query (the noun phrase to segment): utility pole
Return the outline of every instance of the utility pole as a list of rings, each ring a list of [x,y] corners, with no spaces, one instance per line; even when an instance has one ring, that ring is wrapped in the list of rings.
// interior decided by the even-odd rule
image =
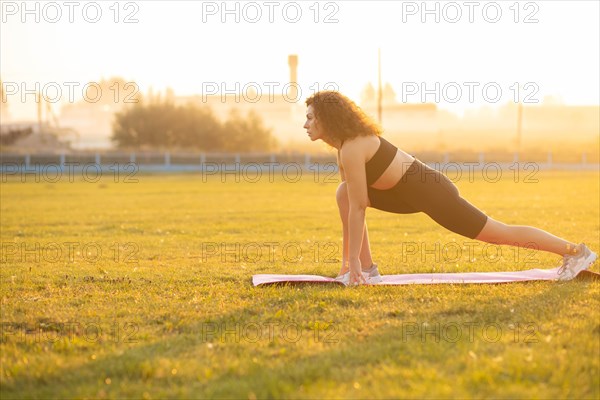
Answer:
[[[378,119],[380,125],[382,122],[382,93],[381,72],[381,50],[382,49],[378,48],[378,99],[377,101]]]
[[[42,126],[43,122],[42,111],[42,104],[43,98],[42,94],[38,92],[37,103],[37,117],[38,127],[39,133],[42,133]]]
[[[290,76],[289,83],[290,87],[289,92],[289,98],[291,102],[289,110],[290,110],[290,121],[296,121],[298,114],[298,96],[299,92],[298,88],[297,77],[298,55],[292,54],[288,56],[288,63]]]
[[[298,55],[288,55],[288,61],[290,76],[289,85],[290,83],[290,98],[295,102],[297,101],[298,93],[297,81],[297,77]]]
[[[517,154],[520,153],[521,149],[522,131],[522,103],[520,102],[518,103],[517,114],[517,127],[516,146],[516,150]]]

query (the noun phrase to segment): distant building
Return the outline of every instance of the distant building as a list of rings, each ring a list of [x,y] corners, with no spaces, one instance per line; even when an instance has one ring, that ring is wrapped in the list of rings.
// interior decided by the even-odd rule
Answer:
[[[0,141],[3,151],[20,152],[47,152],[54,153],[61,152],[61,153],[70,151],[70,143],[59,135],[55,130],[46,125],[42,125],[40,130],[40,124],[37,122],[25,122],[5,124],[0,124]]]
[[[514,150],[529,146],[563,148],[560,143],[567,142],[572,146],[589,147],[589,143],[597,143],[600,130],[600,110],[598,106],[567,106],[551,102],[534,105],[525,104],[522,108],[521,135],[518,134],[517,120],[518,104],[510,103],[498,108],[484,108],[467,112],[461,117],[439,108],[435,103],[402,103],[397,101],[393,87],[388,83],[383,87],[382,100],[382,126],[386,135],[408,150],[446,150],[470,148],[482,151],[491,148],[498,148]],[[189,103],[202,107],[210,107],[217,118],[223,121],[227,119],[232,109],[237,109],[243,116],[253,110],[283,147],[293,147],[306,142],[304,126],[305,116],[304,98],[297,99],[294,85],[298,80],[297,69],[298,57],[290,54],[288,61],[290,75],[287,96],[282,93],[272,94],[251,92],[185,96],[175,96],[172,90],[168,90],[164,98],[173,101],[177,106]],[[79,102],[63,106],[59,119],[61,125],[75,129],[80,135],[80,139],[72,143],[74,147],[89,147],[104,148],[113,147],[110,140],[114,115],[122,109],[123,103],[95,103]],[[377,121],[377,90],[369,83],[363,90],[357,103]],[[155,98],[159,96],[149,93],[148,97]]]
[[[110,148],[112,145],[110,138],[112,134],[112,124],[115,113],[121,110],[122,104],[100,104],[81,101],[80,102],[68,104],[62,107],[59,119],[62,126],[67,126],[73,129],[79,133],[79,139],[72,145],[76,148]]]

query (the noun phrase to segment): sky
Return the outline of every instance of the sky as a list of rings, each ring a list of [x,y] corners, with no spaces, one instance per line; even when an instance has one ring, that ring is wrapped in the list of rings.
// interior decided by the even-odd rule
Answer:
[[[599,105],[600,1],[587,1],[468,1],[446,2],[377,1],[217,2],[187,1],[105,1],[91,2],[1,1],[0,54],[0,77],[11,93],[6,96],[12,118],[35,118],[34,96],[25,94],[24,90],[47,87],[56,107],[81,98],[83,85],[113,76],[136,82],[142,92],[172,88],[177,95],[199,94],[215,86],[231,91],[258,86],[261,95],[284,92],[283,85],[289,81],[288,54],[298,54],[298,81],[301,91],[301,102],[317,89],[334,88],[359,101],[362,88],[369,82],[376,86],[378,75],[378,48],[381,53],[381,77],[395,88],[398,102],[436,102],[439,106],[459,113],[482,106],[496,107],[509,101],[543,102],[549,96],[570,105]]]

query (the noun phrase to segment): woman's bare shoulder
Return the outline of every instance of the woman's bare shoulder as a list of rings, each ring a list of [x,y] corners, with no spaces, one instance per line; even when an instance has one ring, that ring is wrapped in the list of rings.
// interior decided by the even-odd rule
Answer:
[[[345,159],[351,158],[353,160],[366,160],[370,154],[377,150],[379,143],[378,137],[374,135],[367,136],[359,136],[345,141],[339,150],[340,158]]]

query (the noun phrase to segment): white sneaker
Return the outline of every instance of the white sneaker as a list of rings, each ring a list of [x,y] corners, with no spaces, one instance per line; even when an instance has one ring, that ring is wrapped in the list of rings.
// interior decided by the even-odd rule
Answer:
[[[350,271],[347,272],[335,278],[336,281],[340,281],[341,282],[345,285],[348,286],[350,283]],[[363,277],[368,284],[369,274],[363,271],[362,273]]]
[[[363,269],[363,273],[368,273],[369,275],[368,279],[366,279],[368,284],[376,284],[382,282],[382,278],[378,270],[377,264],[373,264],[370,269],[365,271]]]
[[[580,250],[578,255],[563,255],[563,262],[558,272],[559,276],[558,280],[564,281],[573,279],[583,270],[588,269],[591,264],[595,261],[597,257],[596,253],[592,252],[583,242],[577,246]]]
[[[375,284],[381,282],[382,278],[379,272],[376,264],[373,264],[369,270],[363,270],[362,273],[365,280],[368,284]],[[349,285],[350,273],[349,271],[335,278],[335,280],[339,281],[343,283],[347,286]]]

